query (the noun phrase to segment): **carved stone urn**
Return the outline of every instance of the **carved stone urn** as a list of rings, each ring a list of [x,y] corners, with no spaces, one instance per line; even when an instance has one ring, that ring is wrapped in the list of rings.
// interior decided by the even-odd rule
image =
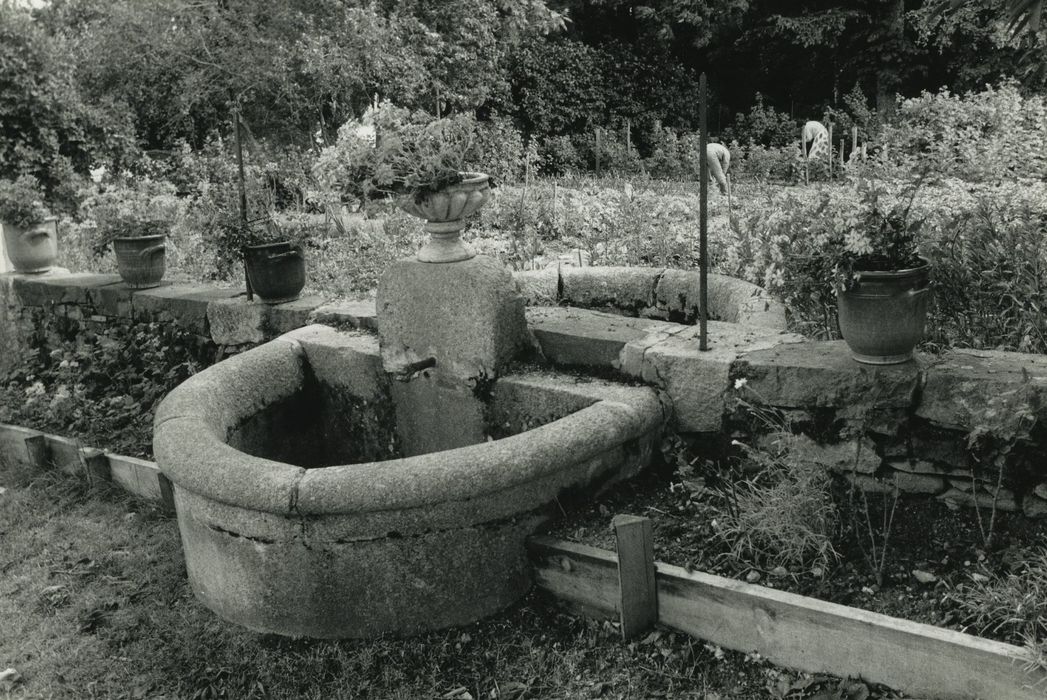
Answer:
[[[399,201],[400,208],[412,215],[426,220],[425,229],[431,238],[416,254],[419,261],[431,263],[446,263],[467,260],[477,256],[473,248],[460,239],[460,233],[466,224],[466,219],[477,211],[491,198],[491,178],[484,173],[462,172],[462,181],[431,193],[404,196]]]

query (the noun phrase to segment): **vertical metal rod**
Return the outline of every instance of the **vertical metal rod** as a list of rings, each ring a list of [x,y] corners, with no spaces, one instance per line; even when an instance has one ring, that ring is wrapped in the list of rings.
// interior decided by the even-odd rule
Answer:
[[[708,351],[707,326],[708,309],[707,304],[707,284],[708,258],[707,232],[708,206],[708,182],[709,176],[707,154],[708,143],[707,112],[708,102],[706,73],[700,75],[699,91],[700,141],[700,234],[699,243],[700,283],[699,290],[700,332],[700,339],[699,350]]]
[[[247,210],[245,178],[242,143],[240,110],[238,105],[234,111],[235,126],[234,135],[237,154],[240,221],[241,233],[245,235],[247,226]],[[241,250],[243,260],[246,292],[248,301],[253,301],[253,291],[247,269],[246,254]]]

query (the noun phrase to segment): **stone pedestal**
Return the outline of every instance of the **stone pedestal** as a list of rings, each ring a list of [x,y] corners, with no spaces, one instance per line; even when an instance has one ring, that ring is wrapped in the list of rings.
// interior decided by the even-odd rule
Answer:
[[[397,261],[386,270],[379,282],[377,301],[382,361],[385,371],[412,385],[397,392],[410,400],[412,414],[426,419],[400,422],[398,427],[407,455],[449,448],[482,441],[484,434],[482,397],[504,366],[526,346],[528,337],[523,300],[509,270],[499,261],[483,255],[452,263],[424,263],[414,257]],[[436,408],[419,413],[419,405],[429,402]]]

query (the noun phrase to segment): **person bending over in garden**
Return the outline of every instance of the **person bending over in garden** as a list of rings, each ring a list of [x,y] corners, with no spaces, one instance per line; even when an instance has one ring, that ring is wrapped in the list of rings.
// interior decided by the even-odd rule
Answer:
[[[708,168],[710,175],[716,182],[722,194],[728,194],[728,189],[727,173],[730,166],[730,152],[727,147],[719,143],[708,143],[706,149],[706,156]]]
[[[828,131],[822,123],[817,121],[808,121],[803,128],[803,138],[804,142],[802,145],[804,154],[807,159],[811,160],[828,157],[829,149],[829,144]]]

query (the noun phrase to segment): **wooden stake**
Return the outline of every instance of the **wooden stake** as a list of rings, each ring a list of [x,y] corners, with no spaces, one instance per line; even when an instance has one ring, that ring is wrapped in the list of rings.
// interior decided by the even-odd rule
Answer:
[[[809,152],[806,144],[806,140],[803,128],[801,128],[801,149],[803,153],[804,161],[804,182],[805,186],[809,184]]]
[[[627,156],[631,155],[631,121],[628,119],[626,119],[625,124],[626,150]]]
[[[833,158],[832,154],[833,138],[833,124],[830,120],[828,124],[828,174],[830,181],[833,176]]]
[[[601,130],[598,126],[595,131],[595,165],[597,177],[601,176]]]
[[[699,91],[700,135],[700,232],[699,244],[700,268],[699,293],[700,335],[699,350],[708,351],[707,324],[708,311],[707,304],[707,281],[708,259],[707,232],[708,216],[708,184],[709,176],[707,152],[708,143],[707,114],[707,80],[705,72],[700,75]]]
[[[858,131],[857,126],[852,126],[852,160],[856,157],[857,153],[858,145]]]
[[[841,171],[845,168],[846,164],[844,157],[845,142],[845,138],[840,138],[840,146],[839,153]]]
[[[612,521],[616,538],[619,585],[619,608],[622,638],[626,640],[634,638],[654,625],[658,618],[657,595],[653,550],[653,531],[651,521],[647,518],[628,515],[617,515]]]

